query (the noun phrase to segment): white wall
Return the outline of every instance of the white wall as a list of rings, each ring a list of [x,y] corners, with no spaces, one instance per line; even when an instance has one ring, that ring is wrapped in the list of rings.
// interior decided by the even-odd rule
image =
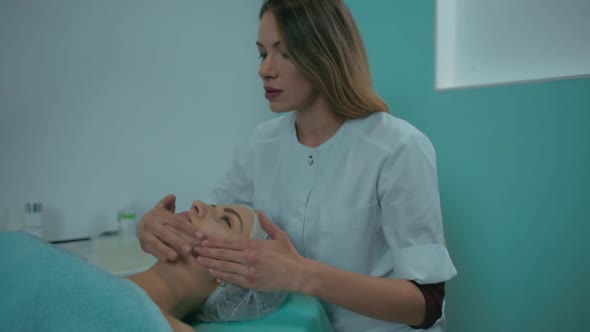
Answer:
[[[437,0],[437,55],[436,84],[438,89],[500,84],[590,76],[590,0]]]
[[[6,206],[20,206],[29,201],[42,201],[45,207],[45,222],[52,229],[46,234],[49,239],[73,238],[87,235],[92,228],[112,228],[117,209],[130,200],[141,214],[167,193],[176,193],[179,209],[186,209],[192,200],[199,198],[207,200],[209,192],[230,162],[234,148],[251,133],[256,124],[271,117],[257,73],[259,60],[255,45],[260,1],[226,0],[181,0],[169,1],[147,0],[69,0],[35,1],[1,0],[0,9],[0,203]]]

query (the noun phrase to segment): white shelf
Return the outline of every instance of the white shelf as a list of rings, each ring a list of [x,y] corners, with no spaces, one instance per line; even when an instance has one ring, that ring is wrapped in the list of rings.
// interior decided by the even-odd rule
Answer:
[[[572,78],[590,76],[590,0],[437,0],[436,17],[436,76],[435,83],[437,89],[447,89]]]

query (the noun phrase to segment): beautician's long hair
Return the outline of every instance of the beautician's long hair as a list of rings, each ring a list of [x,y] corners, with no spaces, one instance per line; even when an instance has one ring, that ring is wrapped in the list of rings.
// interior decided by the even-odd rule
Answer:
[[[350,12],[343,0],[265,0],[260,11],[259,18],[269,11],[273,14],[278,26],[280,34],[287,47],[290,57],[297,67],[312,83],[320,92],[333,112],[346,118],[361,118],[376,112],[389,112],[388,105],[374,92],[366,50],[358,29]]]

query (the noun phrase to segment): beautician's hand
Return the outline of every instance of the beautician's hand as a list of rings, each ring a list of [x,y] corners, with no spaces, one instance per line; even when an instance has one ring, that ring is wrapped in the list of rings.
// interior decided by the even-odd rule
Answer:
[[[296,250],[287,234],[269,220],[263,213],[259,211],[259,218],[262,228],[271,236],[272,240],[232,239],[220,239],[206,238],[195,250],[198,255],[197,262],[202,265],[209,268],[210,274],[216,277],[238,285],[263,291],[297,291],[303,279],[301,270],[303,258]]]
[[[187,221],[185,216],[181,214],[175,214],[175,205],[176,197],[173,195],[167,195],[143,216],[138,226],[138,234],[142,250],[155,256],[161,260],[175,261],[179,253],[190,253],[190,248],[199,244],[203,236],[193,224]]]

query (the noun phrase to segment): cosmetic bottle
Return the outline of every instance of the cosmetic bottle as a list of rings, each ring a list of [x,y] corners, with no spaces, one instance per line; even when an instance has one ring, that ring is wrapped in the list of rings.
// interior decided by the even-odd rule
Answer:
[[[133,208],[129,205],[122,209],[118,213],[118,230],[119,236],[123,239],[132,239],[136,238],[136,233],[137,221],[136,214]]]
[[[25,203],[25,216],[24,221],[25,223],[24,228],[25,232],[36,236],[41,238],[43,237],[43,233],[42,212],[43,208],[42,203],[38,202],[32,203]]]

